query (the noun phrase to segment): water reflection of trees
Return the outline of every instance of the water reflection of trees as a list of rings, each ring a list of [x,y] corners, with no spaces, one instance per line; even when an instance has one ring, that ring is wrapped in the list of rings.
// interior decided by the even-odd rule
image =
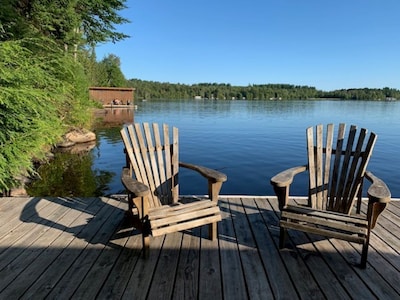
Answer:
[[[95,130],[97,137],[97,139],[101,141],[104,140],[108,143],[111,144],[116,144],[121,142],[121,138],[120,131],[123,125],[120,125],[116,127],[102,128],[98,128]]]
[[[42,165],[37,169],[38,178],[30,183],[27,187],[27,191],[29,195],[42,196],[72,196],[89,197],[106,195],[108,191],[108,186],[115,174],[112,172],[101,170],[92,170],[93,160],[93,155],[90,153],[81,154],[61,153],[56,153],[54,158],[50,163]]]

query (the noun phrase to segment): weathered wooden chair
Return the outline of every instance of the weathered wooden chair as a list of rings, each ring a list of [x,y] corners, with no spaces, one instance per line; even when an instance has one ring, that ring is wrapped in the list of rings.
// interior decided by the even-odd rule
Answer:
[[[328,124],[324,138],[323,125],[316,126],[315,134],[313,126],[307,129],[307,143],[308,161],[307,165],[291,168],[278,174],[270,179],[278,199],[281,212],[280,225],[280,248],[283,248],[288,228],[363,244],[360,267],[365,268],[366,264],[371,229],[375,226],[378,216],[385,208],[391,197],[390,192],[384,182],[366,170],[377,136],[372,132],[367,137],[367,129],[361,129],[358,134],[356,126],[352,125],[346,138],[345,124],[340,124],[338,130],[335,150],[333,145],[334,125]],[[304,206],[289,203],[289,188],[296,174],[306,171],[307,169],[309,174],[309,184],[308,205]],[[361,214],[362,189],[364,177],[371,182],[367,192],[368,198],[368,208],[366,214]]]
[[[129,209],[128,213],[138,222],[138,227],[142,231],[144,256],[148,256],[149,246],[149,235],[158,236],[169,233],[188,229],[209,224],[209,239],[215,239],[217,235],[217,222],[221,220],[220,210],[218,206],[218,197],[223,182],[227,180],[226,175],[211,169],[186,163],[179,162],[178,131],[176,127],[172,127],[172,141],[168,125],[163,124],[161,135],[159,125],[153,123],[151,127],[148,123],[136,124],[127,126],[121,130],[121,135],[124,142],[127,162],[122,174],[122,182],[128,193]],[[179,201],[179,192],[178,175],[179,167],[185,167],[198,172],[208,180],[208,197],[184,204]]]

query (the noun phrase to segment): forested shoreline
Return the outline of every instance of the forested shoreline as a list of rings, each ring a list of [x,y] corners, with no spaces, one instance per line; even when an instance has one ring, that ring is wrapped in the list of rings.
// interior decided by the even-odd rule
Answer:
[[[309,99],[324,98],[329,98],[349,100],[391,100],[400,99],[400,90],[390,88],[374,89],[369,88],[357,89],[344,89],[332,91],[326,91],[318,90],[314,87],[293,85],[289,84],[265,84],[242,86],[234,86],[230,84],[208,83],[201,83],[189,85],[188,84],[148,81],[137,79],[131,79],[127,81],[127,86],[135,88],[135,97],[137,100],[150,99],[191,99],[195,98],[208,99],[217,99],[221,100],[228,99],[265,100]]]

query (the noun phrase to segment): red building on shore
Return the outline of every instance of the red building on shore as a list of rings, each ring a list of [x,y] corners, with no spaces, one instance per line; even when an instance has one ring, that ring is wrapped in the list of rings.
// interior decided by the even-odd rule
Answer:
[[[117,99],[121,105],[134,105],[134,94],[135,88],[113,87],[89,87],[89,97],[94,100],[99,101],[103,105],[111,105],[115,103]]]

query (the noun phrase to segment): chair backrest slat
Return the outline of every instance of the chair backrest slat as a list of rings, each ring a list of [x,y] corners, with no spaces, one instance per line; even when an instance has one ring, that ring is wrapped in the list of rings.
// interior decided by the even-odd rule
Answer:
[[[329,197],[327,200],[328,205],[328,209],[333,210],[334,210],[335,201],[336,197],[336,193],[338,181],[338,177],[340,173],[340,164],[345,133],[345,124],[340,124],[339,127],[337,137],[335,153],[334,158],[334,165],[330,181],[329,192]]]
[[[315,132],[313,127],[307,128],[307,147],[309,159],[308,165],[309,169],[309,205],[314,208],[321,209],[325,209],[349,214],[361,189],[363,179],[376,139],[376,135],[371,133],[366,144],[367,130],[362,128],[358,134],[356,126],[352,125],[346,138],[346,125],[340,123],[337,134],[336,149],[333,148],[333,142],[334,128],[333,124],[329,124],[326,129],[325,138],[325,144],[323,143],[324,137],[323,129],[322,125],[317,125]]]
[[[154,147],[153,138],[155,139],[155,133],[153,134],[150,129],[150,127],[148,123],[143,123],[143,129],[146,140],[147,155],[149,160],[150,164],[149,172],[153,178],[154,188],[152,186],[152,190],[155,191],[154,195],[152,196],[156,196],[163,195],[161,185],[159,170],[155,155],[156,153],[156,148]],[[143,152],[142,156],[146,155]],[[159,202],[157,200],[155,204]]]
[[[313,128],[311,127],[307,129],[307,151],[308,155],[309,175],[309,206],[314,207],[316,206],[316,191],[317,187],[315,170],[316,170],[315,162],[316,162],[315,156],[314,145],[314,137]]]
[[[178,145],[178,132],[177,128],[173,128],[172,145],[168,125],[164,124],[161,132],[158,124],[154,123],[151,127],[147,122],[142,124],[137,123],[130,125],[120,131],[125,145],[128,159],[135,179],[147,185],[151,191],[149,198],[150,207],[156,207],[173,202],[178,200],[179,192],[177,183],[178,179],[179,162],[178,157],[179,150]]]
[[[338,182],[337,191],[335,196],[336,200],[335,207],[335,211],[340,211],[341,213],[346,202],[346,200],[343,196],[344,187],[346,184],[348,173],[348,169],[353,148],[354,141],[356,132],[356,128],[355,126],[351,126],[350,131],[348,137],[346,148],[344,156],[342,159],[340,175]]]
[[[373,149],[376,142],[377,136],[375,133],[371,132],[366,146],[364,150],[360,155],[362,158],[361,162],[358,168],[356,177],[358,180],[357,184],[352,188],[349,194],[349,199],[353,199],[352,203],[349,202],[347,208],[346,206],[346,211],[349,212],[353,206],[354,204],[354,200],[359,193],[362,185],[362,179],[366,171],[367,166],[372,155]],[[357,200],[361,201],[361,197]]]
[[[131,141],[133,149],[134,159],[132,160],[131,158],[131,164],[129,165],[133,168],[135,176],[138,180],[147,185],[149,185],[148,179],[147,178],[146,171],[144,165],[142,157],[141,159],[140,149],[136,135],[132,126],[130,126],[126,129],[128,129],[130,141]],[[136,165],[133,163],[132,162],[136,162]]]
[[[160,188],[160,192],[163,196],[167,194],[167,188],[165,184],[165,182],[166,182],[165,167],[163,151],[163,145],[161,139],[158,123],[153,123],[153,128],[155,143],[155,148],[157,159],[157,163],[159,170],[159,178],[160,182],[164,184],[161,184]]]
[[[361,158],[362,152],[362,146],[364,145],[364,141],[366,136],[366,129],[361,129],[355,151],[353,152],[351,166],[348,172],[348,174],[342,197],[344,199],[349,199],[351,192],[355,189],[357,189],[357,185],[361,183],[357,179],[357,173],[358,175],[357,169],[360,165],[360,163],[359,159]],[[340,211],[347,211],[347,208],[349,204],[348,202],[344,202],[342,207],[340,207]]]
[[[328,192],[329,184],[331,169],[331,164],[333,145],[332,146],[333,140],[334,128],[333,124],[328,124],[327,127],[326,141],[325,148],[325,159],[324,174],[324,178],[323,182],[324,186],[323,193],[323,202],[322,207],[321,209],[325,208],[328,204]]]
[[[174,127],[173,130],[173,135],[172,156],[172,182],[173,186],[172,191],[172,202],[175,203],[178,201],[179,193],[179,182],[178,178],[179,164],[179,159],[178,138],[178,128]]]
[[[172,202],[172,189],[173,185],[172,180],[172,172],[171,147],[169,130],[168,126],[164,125],[163,128],[164,135],[165,159],[166,185],[167,190],[169,191],[168,194],[168,201]]]
[[[136,137],[138,141],[139,147],[139,154],[137,158],[140,162],[141,159],[143,165],[144,165],[146,177],[146,181],[144,183],[149,186],[150,190],[152,191],[151,195],[151,199],[153,202],[151,206],[158,206],[158,202],[156,198],[157,198],[154,192],[156,191],[156,186],[152,170],[151,165],[149,154],[148,155],[149,150],[146,144],[144,135],[143,134],[140,124],[136,123],[134,125]],[[145,126],[145,123],[142,125]]]
[[[132,171],[136,174],[140,174],[139,166],[136,160],[136,157],[134,153],[134,147],[133,145],[135,141],[134,141],[130,138],[130,134],[127,130],[123,129],[122,131],[121,129],[121,134],[125,147],[126,153],[128,157],[127,161],[134,161],[137,163],[131,164],[129,164],[130,168],[130,172],[132,175]],[[142,181],[142,178],[138,179]]]
[[[315,157],[316,177],[317,188],[316,193],[316,205],[317,209],[322,207],[323,199],[323,184],[324,186],[323,179],[323,127],[321,126],[317,126],[316,131],[316,153]]]

